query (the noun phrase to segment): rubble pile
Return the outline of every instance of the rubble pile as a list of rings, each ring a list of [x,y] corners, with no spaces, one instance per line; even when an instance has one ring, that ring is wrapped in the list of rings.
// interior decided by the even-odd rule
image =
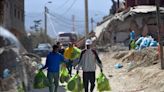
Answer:
[[[0,67],[0,77],[3,77],[3,70],[7,68],[12,71],[14,71],[17,63],[16,59],[17,55],[16,54],[13,50],[9,49],[9,50],[3,52],[0,56],[1,61],[0,62],[1,62]]]
[[[31,85],[32,87],[33,80],[35,75],[35,71],[38,70],[38,65],[40,64],[39,59],[34,56],[32,57],[28,57],[30,56],[23,54],[25,55],[16,55],[18,54],[11,49],[13,48],[5,50],[4,49],[3,53],[0,54],[0,60],[1,58],[0,64],[1,62],[0,67],[0,92],[5,92],[3,91],[7,92],[5,91],[15,90],[12,92],[17,92],[19,90],[29,90],[30,88]],[[10,71],[7,77],[4,77],[4,70],[7,69]],[[26,88],[23,88],[23,86],[26,86]],[[29,89],[27,89],[28,87]]]
[[[40,57],[36,56],[37,55],[30,54],[30,57],[26,55],[23,55],[23,60],[21,60],[26,62],[24,62],[25,68],[25,69],[29,69],[27,71],[27,76],[28,74],[29,81],[33,82],[33,80],[36,74],[36,71],[40,69],[41,65],[40,67],[41,63],[41,61]]]
[[[157,48],[148,47],[150,48],[145,48],[141,50],[136,50],[124,51],[120,51],[115,53],[112,58],[117,59],[119,59],[123,62],[129,63],[133,61],[135,61],[133,62],[137,65],[135,66],[149,66],[155,64],[153,63],[157,63],[158,57],[158,53]]]
[[[152,47],[148,48],[145,48],[139,51],[138,50],[132,51],[130,51],[128,55],[124,57],[123,56],[122,62],[126,62],[133,61],[137,63],[135,64],[141,64],[143,66],[149,66],[154,64],[158,59],[158,53],[157,48],[153,48]]]
[[[38,62],[40,61],[40,57],[34,56],[36,55],[28,54],[27,52],[15,36],[8,30],[7,30],[0,26],[0,92],[29,92],[30,89],[32,85],[32,82],[34,78],[35,72],[38,68],[38,65],[42,62]]]

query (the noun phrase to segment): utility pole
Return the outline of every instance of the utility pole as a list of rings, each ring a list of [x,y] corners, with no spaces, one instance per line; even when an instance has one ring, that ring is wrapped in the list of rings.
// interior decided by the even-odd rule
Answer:
[[[161,25],[160,18],[161,20],[160,15],[160,9],[159,11],[160,7],[159,9],[160,5],[160,0],[156,0],[156,7],[157,11],[156,15],[157,19],[157,23],[158,37],[159,45],[160,53],[161,67],[161,69],[164,69],[164,65],[163,56],[163,44],[161,40],[161,34],[160,36],[161,32]]]
[[[45,30],[44,28],[45,32],[44,30],[45,34],[45,39],[44,37],[46,43],[48,39],[47,36],[48,36],[47,31],[47,19],[48,7],[47,9],[46,4],[47,4],[50,3],[49,4],[53,2],[51,1],[46,2],[48,3],[45,3],[44,10],[44,23],[45,21],[44,26]]]
[[[91,31],[94,31],[93,27],[94,28],[93,22],[94,24],[93,16],[91,19],[91,29],[92,27]]]
[[[72,31],[75,32],[75,17],[76,16],[72,15],[72,20],[73,26],[71,27],[73,27]]]
[[[89,31],[88,22],[88,0],[85,0],[85,37],[86,39],[90,36],[88,36]]]
[[[47,15],[48,9],[45,5],[44,9],[45,9],[44,15],[45,17],[44,23],[45,21],[44,25],[45,29],[45,39],[44,37],[46,43],[47,41]]]
[[[1,0],[0,3],[0,25],[2,25],[4,20],[4,0]]]
[[[117,11],[120,7],[120,0],[117,0],[118,7],[116,8],[118,8]]]

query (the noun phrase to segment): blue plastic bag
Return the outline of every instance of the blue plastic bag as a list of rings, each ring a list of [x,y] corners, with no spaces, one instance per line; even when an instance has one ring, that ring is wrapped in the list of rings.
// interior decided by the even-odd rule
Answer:
[[[145,37],[140,37],[135,43],[136,45],[140,45],[144,38]]]
[[[122,68],[124,66],[120,64],[115,64],[115,68],[118,69]]]
[[[158,44],[157,41],[152,41],[150,44],[151,47],[155,47],[159,45]]]

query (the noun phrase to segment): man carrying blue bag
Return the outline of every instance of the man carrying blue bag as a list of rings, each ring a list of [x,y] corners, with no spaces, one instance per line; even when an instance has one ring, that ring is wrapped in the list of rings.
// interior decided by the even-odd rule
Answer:
[[[58,52],[58,46],[57,45],[53,45],[53,51],[48,54],[46,59],[46,63],[44,67],[39,70],[42,70],[47,68],[48,71],[47,76],[50,84],[49,87],[49,91],[52,92],[57,92],[58,87],[59,83],[59,78],[60,64],[64,61],[64,57],[59,53]],[[55,90],[54,87],[54,83],[55,85]]]

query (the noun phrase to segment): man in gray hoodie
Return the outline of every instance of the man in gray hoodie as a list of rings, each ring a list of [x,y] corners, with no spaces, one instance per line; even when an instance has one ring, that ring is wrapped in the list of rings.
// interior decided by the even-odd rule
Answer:
[[[91,92],[93,92],[95,85],[95,81],[96,77],[95,79],[96,63],[100,68],[101,73],[102,71],[102,65],[101,61],[98,56],[97,52],[95,50],[91,49],[92,41],[93,40],[87,39],[85,45],[86,45],[86,49],[84,49],[81,53],[78,66],[77,69],[77,75],[79,72],[80,67],[82,67],[83,73],[83,80],[85,91],[85,92],[89,92],[88,91],[89,82],[91,84],[90,91]]]

